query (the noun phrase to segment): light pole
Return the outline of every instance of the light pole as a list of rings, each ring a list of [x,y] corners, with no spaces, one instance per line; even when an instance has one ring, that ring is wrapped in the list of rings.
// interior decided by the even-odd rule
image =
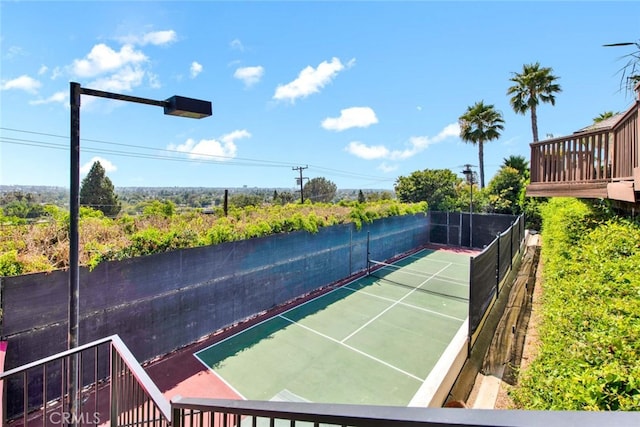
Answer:
[[[470,218],[469,223],[470,221],[469,229],[470,229],[469,233],[470,241],[469,247],[471,248],[473,247],[472,240],[472,235],[473,227],[472,229],[473,219],[473,197],[472,199],[473,191],[473,172],[471,169],[472,165],[466,163],[465,168],[462,172],[466,176],[467,181],[470,185],[470,206],[469,210],[470,214]]]
[[[69,302],[68,325],[68,350],[78,346],[79,312],[79,197],[80,171],[80,103],[81,95],[87,95],[144,104],[159,106],[164,108],[164,114],[200,119],[212,115],[212,102],[190,98],[175,96],[161,101],[113,93],[81,87],[80,83],[70,82],[70,202],[69,263]],[[73,420],[72,424],[76,425],[76,412],[78,405],[77,389],[79,376],[77,360],[73,357],[71,360],[69,384],[70,410]]]

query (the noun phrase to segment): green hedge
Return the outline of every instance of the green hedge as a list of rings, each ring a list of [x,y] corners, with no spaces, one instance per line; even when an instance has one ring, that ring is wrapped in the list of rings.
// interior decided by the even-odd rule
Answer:
[[[122,215],[115,219],[104,217],[103,213],[81,206],[79,227],[80,245],[80,264],[93,269],[102,262],[158,253],[179,249],[210,245],[300,230],[316,233],[322,228],[344,223],[353,222],[357,228],[376,219],[390,216],[414,214],[427,211],[427,202],[413,203],[402,203],[395,200],[383,200],[369,203],[347,202],[336,204],[321,203],[251,206],[230,209],[227,217],[221,210],[212,216],[193,211],[176,213],[172,202],[153,201],[143,215],[134,216]],[[29,224],[16,223],[10,218],[0,216],[0,276],[11,276],[68,267],[68,239],[69,213],[51,206],[47,211],[49,215],[40,222]]]
[[[521,408],[545,410],[640,410],[640,225],[636,222],[603,213],[587,203],[572,199],[552,199],[542,210],[542,244],[543,276],[542,323],[539,328],[541,345],[537,357],[527,369],[520,373],[518,385],[512,393],[515,403]]]

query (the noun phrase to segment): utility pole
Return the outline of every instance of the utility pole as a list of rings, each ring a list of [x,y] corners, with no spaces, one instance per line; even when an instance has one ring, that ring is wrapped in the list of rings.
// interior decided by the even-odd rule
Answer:
[[[465,176],[470,186],[470,206],[469,210],[470,216],[469,234],[470,240],[469,247],[473,247],[472,239],[473,231],[473,201],[472,197],[473,191],[473,185],[474,181],[473,176],[473,172],[470,168],[474,165],[466,164],[464,165],[465,169],[462,172]]]
[[[292,170],[298,170],[299,172],[299,178],[295,178],[297,183],[300,187],[301,200],[301,204],[305,203],[304,202],[303,187],[303,180],[308,178],[302,176],[302,172],[303,170],[308,168],[308,166],[303,167],[299,166],[301,167],[293,167]]]

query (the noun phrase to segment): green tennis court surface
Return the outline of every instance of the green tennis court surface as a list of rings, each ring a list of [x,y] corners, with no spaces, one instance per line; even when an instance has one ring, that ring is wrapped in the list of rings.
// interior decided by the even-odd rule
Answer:
[[[295,307],[198,352],[196,356],[245,399],[389,405],[408,405],[466,319],[468,310],[469,255],[440,251],[424,250],[390,266],[384,265],[369,275]]]

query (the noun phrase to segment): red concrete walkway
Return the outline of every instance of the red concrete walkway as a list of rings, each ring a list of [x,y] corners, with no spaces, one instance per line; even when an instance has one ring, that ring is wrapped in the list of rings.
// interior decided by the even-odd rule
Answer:
[[[217,336],[186,347],[150,364],[145,370],[166,398],[170,400],[176,396],[186,397],[203,398],[240,399],[242,398],[214,373],[200,362],[193,354],[198,351],[209,346],[221,337]]]

